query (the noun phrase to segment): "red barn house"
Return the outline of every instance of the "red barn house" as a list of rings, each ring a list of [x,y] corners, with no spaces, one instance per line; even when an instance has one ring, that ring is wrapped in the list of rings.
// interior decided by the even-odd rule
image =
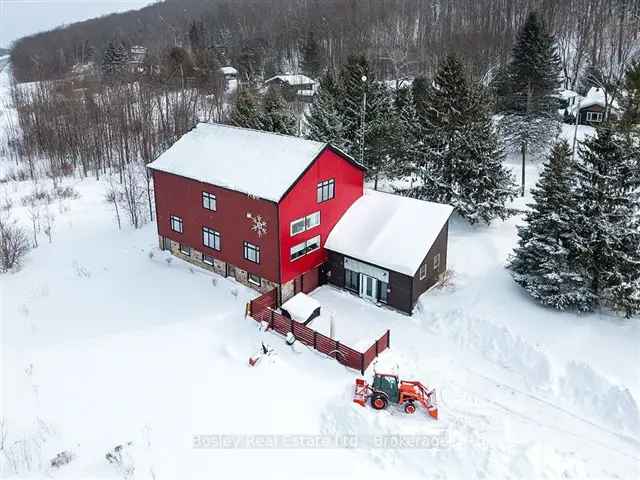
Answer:
[[[331,145],[295,137],[216,124],[200,123],[149,165],[154,181],[157,222],[160,247],[179,257],[263,292],[276,288],[282,302],[300,291],[309,292],[326,281],[351,290],[364,297],[410,313],[418,296],[432,286],[445,271],[448,223],[451,207],[375,192],[364,192],[365,169],[348,155]],[[416,228],[416,222],[426,222],[428,229]],[[363,242],[360,252],[354,243]],[[352,233],[350,223],[360,231]]]

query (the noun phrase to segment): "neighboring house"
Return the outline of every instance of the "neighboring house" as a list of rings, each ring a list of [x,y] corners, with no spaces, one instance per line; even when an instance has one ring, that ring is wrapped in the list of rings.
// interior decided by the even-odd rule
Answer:
[[[219,69],[222,75],[224,82],[224,91],[234,91],[237,89],[238,73],[236,68],[230,66],[226,66]]]
[[[351,290],[366,298],[410,313],[419,295],[432,286],[446,269],[447,227],[452,207],[364,190],[364,167],[332,145],[295,137],[216,124],[200,123],[149,165],[154,179],[159,246],[190,262],[236,280],[261,292],[277,288],[280,303],[301,291],[307,293],[326,281]]]
[[[615,119],[618,115],[618,106],[616,101],[611,102],[611,98],[606,98],[604,90],[598,87],[591,87],[589,91],[585,97],[576,97],[572,105],[568,110],[573,118],[578,117],[578,124],[595,126],[606,120],[607,101],[610,102],[608,115]]]
[[[265,86],[277,86],[282,90],[285,97],[290,100],[298,100],[308,102],[310,102],[319,89],[319,83],[307,76],[300,74],[284,74],[280,75],[277,75],[264,81]]]

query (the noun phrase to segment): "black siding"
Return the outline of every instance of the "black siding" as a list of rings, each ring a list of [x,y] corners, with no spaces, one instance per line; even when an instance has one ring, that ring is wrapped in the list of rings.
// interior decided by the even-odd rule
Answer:
[[[441,230],[422,263],[427,262],[427,276],[421,281],[419,275],[420,269],[419,267],[412,280],[413,285],[412,290],[412,308],[420,296],[439,281],[439,276],[446,271],[447,265],[448,229],[448,221]],[[433,262],[436,254],[440,254],[440,264],[437,270],[433,270]]]

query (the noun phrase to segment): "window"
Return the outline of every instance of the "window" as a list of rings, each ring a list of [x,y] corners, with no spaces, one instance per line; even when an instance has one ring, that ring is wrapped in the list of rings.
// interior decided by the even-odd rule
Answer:
[[[206,255],[203,254],[203,262],[208,265],[212,266],[214,265],[214,261],[213,257]]]
[[[183,221],[181,217],[173,216],[170,217],[170,222],[171,228],[172,230],[179,233],[183,233]]]
[[[440,255],[439,253],[434,257],[433,262],[433,266],[434,270],[439,270],[440,264]]]
[[[380,281],[378,281],[378,292],[379,300],[384,303],[388,303],[388,283]]]
[[[317,226],[320,225],[320,213],[319,211],[312,214],[311,214],[306,217],[306,230],[308,230]]]
[[[163,250],[167,250],[171,251],[171,240],[167,237],[163,237]]]
[[[425,277],[426,279],[427,271],[427,265],[425,261],[420,267],[419,272],[419,276],[420,280],[423,280]]]
[[[244,258],[252,262],[256,263],[260,263],[260,248],[250,243],[245,241],[244,244]]]
[[[290,260],[294,260],[303,256],[304,256],[306,248],[306,242],[303,242],[297,245],[296,245],[290,249]]]
[[[290,225],[290,230],[291,236],[293,236],[304,231],[305,229],[305,222],[306,224],[305,218],[303,218],[292,221]]]
[[[191,253],[190,248],[191,247],[181,244],[179,246],[179,252],[187,256],[190,256]]]
[[[216,210],[216,197],[214,194],[207,192],[203,192],[202,195],[202,202],[203,208],[214,211]]]
[[[601,122],[602,120],[602,113],[598,112],[587,112],[586,117],[587,121],[594,122]]]
[[[349,269],[345,269],[345,288],[359,293],[359,284],[360,274]]]
[[[301,243],[294,246],[290,249],[290,258],[292,261],[303,256],[320,248],[320,236],[318,235],[306,241]]]
[[[261,286],[261,279],[259,276],[249,273],[248,276],[248,281],[249,283],[257,286]]]
[[[317,226],[320,224],[320,212],[318,211],[306,216],[302,218],[297,219],[291,222],[290,227],[290,232],[291,236],[293,236]]]
[[[212,229],[207,227],[203,227],[202,232],[203,230],[203,244],[208,247],[220,251],[220,234],[216,231]]]
[[[320,203],[334,198],[335,194],[335,183],[334,179],[329,179],[331,180],[324,181],[317,184],[317,202]]]

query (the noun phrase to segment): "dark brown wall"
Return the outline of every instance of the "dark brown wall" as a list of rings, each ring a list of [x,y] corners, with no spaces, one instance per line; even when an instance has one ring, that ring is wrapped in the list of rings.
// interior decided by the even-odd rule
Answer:
[[[580,109],[580,119],[579,124],[584,125],[598,125],[604,122],[604,114],[605,110],[603,106],[597,105],[593,105],[591,106]],[[587,112],[597,112],[603,114],[603,122],[593,122],[587,121]]]
[[[446,272],[448,243],[448,221],[441,230],[422,263],[427,262],[427,276],[420,281],[419,270],[414,275],[413,279],[412,308],[417,301],[420,295],[437,283],[439,275]],[[439,269],[433,270],[433,258],[439,253],[441,256]]]
[[[410,314],[412,309],[412,277],[385,269],[389,271],[389,282],[391,290],[388,295],[388,300],[387,304],[399,310]],[[328,269],[332,272],[328,278],[328,282],[341,288],[344,288],[345,271],[344,270],[344,255],[339,253],[327,250],[328,256]]]

